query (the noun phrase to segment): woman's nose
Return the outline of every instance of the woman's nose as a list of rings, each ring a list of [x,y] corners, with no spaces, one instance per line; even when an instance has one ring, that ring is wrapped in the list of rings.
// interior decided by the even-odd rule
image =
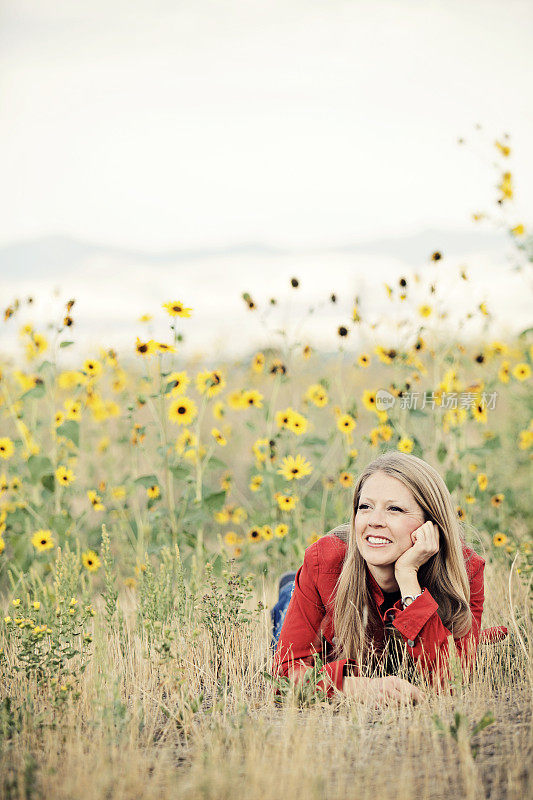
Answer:
[[[370,514],[369,525],[382,525],[384,522],[384,513],[382,510],[374,508]]]

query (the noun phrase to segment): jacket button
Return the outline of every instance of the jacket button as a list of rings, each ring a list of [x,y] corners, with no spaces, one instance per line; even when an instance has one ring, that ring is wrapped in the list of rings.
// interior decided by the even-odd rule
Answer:
[[[410,647],[414,647],[415,643],[413,640],[409,639],[408,638],[407,643]]]

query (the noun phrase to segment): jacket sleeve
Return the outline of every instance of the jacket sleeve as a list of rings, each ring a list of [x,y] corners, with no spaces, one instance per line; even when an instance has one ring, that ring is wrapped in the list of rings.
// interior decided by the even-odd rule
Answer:
[[[326,610],[317,588],[318,570],[318,553],[316,547],[311,546],[305,551],[304,562],[296,574],[294,590],[285,616],[274,658],[273,668],[275,673],[297,680],[314,662],[314,654],[322,655],[322,629],[326,615]],[[317,683],[317,687],[323,689],[328,697],[332,696],[336,689],[342,692],[343,678],[343,670],[346,659],[326,663],[322,670],[325,678]]]
[[[448,637],[453,634],[443,624],[437,612],[438,604],[425,587],[422,594],[413,601],[406,609],[399,611],[392,622],[393,626],[401,633],[418,668],[426,674],[432,684],[436,681],[439,685],[444,674],[450,678],[449,668]],[[485,561],[481,565],[470,580],[470,609],[472,616],[472,628],[462,637],[453,639],[464,670],[469,675],[475,662],[481,629],[481,622],[484,600],[484,573]]]

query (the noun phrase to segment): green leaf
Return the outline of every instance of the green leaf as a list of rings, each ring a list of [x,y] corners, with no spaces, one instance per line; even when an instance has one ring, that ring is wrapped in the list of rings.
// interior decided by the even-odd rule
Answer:
[[[65,348],[70,346],[75,343],[72,341],[62,341],[64,342],[60,342],[59,347],[61,348]]]
[[[49,492],[53,493],[55,490],[55,479],[53,473],[49,473],[41,476],[41,483]]]
[[[57,428],[57,434],[71,440],[76,447],[79,447],[79,423],[74,420],[67,420]]]
[[[215,512],[220,510],[224,504],[226,494],[225,490],[208,495],[204,500],[204,502],[210,512]]]
[[[41,456],[31,455],[27,463],[31,478],[32,483],[37,483],[43,475],[51,472],[53,467],[51,460],[45,456]]]
[[[50,526],[53,531],[58,535],[63,536],[66,532],[72,523],[72,520],[70,516],[55,515],[51,518],[50,522]]]
[[[141,485],[146,488],[151,487],[149,486],[160,485],[156,475],[152,474],[138,477],[134,482],[136,484]]]
[[[214,456],[209,459],[209,465],[214,467],[223,468],[227,468],[227,464],[218,458]]]
[[[437,457],[440,463],[441,463],[445,460],[447,453],[447,449],[444,444],[441,443],[437,451]]]
[[[322,446],[326,445],[326,440],[322,438],[318,437],[310,437],[305,439],[304,440],[304,444],[310,446]]]
[[[448,470],[445,477],[445,481],[450,493],[453,492],[455,488],[460,485],[461,479],[461,474],[452,470]]]
[[[170,466],[169,468],[173,475],[176,479],[181,480],[185,479],[189,474],[189,470],[184,467],[180,465],[176,465],[174,466]]]
[[[21,399],[28,398],[40,398],[44,396],[46,389],[44,382],[43,383],[39,383],[24,393],[21,397]]]

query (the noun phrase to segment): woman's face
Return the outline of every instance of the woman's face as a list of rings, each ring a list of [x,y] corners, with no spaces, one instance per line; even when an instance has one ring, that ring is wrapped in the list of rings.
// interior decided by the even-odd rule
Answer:
[[[367,562],[376,566],[383,566],[394,564],[401,555],[412,546],[411,533],[423,524],[425,520],[423,510],[416,501],[411,491],[399,480],[383,472],[376,472],[369,476],[362,485],[355,520],[356,543],[360,553]],[[386,543],[378,543],[377,539],[388,539]]]

